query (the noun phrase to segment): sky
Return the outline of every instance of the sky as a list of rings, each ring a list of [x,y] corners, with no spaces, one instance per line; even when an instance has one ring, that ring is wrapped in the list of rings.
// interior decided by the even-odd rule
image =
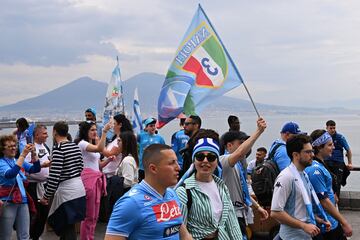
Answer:
[[[119,0],[22,0],[6,0],[1,2],[0,15],[0,106],[12,103],[50,91],[85,75],[100,81],[108,81],[118,55],[124,80],[143,72],[153,72],[165,75],[183,36],[200,2],[238,68],[254,100],[262,103],[293,106],[320,106],[331,107],[332,103],[346,107],[350,101],[359,100],[360,80],[360,1],[352,0],[343,1],[333,0],[322,1],[314,0],[237,0],[221,1]],[[230,92],[228,96],[247,98],[245,89],[241,86]]]

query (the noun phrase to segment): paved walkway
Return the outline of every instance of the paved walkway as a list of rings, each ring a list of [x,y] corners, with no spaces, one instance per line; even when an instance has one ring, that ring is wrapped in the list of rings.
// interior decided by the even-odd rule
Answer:
[[[353,228],[353,235],[352,240],[360,240],[360,211],[354,211],[342,210],[344,211],[340,211],[345,215],[346,219],[350,222]],[[96,229],[95,239],[97,240],[104,239],[105,232],[106,228],[106,224],[104,223],[98,223]],[[41,238],[43,240],[54,240],[59,238],[52,232],[44,232],[44,233]],[[263,237],[258,237],[253,240],[265,240],[269,238]],[[13,240],[17,239],[16,238],[15,235],[14,233]]]

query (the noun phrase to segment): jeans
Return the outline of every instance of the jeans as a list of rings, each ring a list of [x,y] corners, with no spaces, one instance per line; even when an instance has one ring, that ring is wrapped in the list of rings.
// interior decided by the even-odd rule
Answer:
[[[30,220],[28,205],[27,203],[23,204],[17,204],[8,202],[4,208],[2,216],[0,218],[0,240],[10,240],[12,235],[13,230],[13,226],[15,226],[18,240],[28,240],[30,236],[29,234]]]

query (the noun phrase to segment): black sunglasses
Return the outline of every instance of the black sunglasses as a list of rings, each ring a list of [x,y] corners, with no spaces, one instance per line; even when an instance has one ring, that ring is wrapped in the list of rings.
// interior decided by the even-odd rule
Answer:
[[[195,124],[192,122],[185,122],[184,125],[187,126],[191,124]]]
[[[216,155],[212,153],[205,154],[203,153],[198,153],[196,154],[195,155],[195,159],[199,161],[203,161],[205,158],[206,157],[208,161],[208,162],[212,162],[216,160],[218,158],[217,155]]]

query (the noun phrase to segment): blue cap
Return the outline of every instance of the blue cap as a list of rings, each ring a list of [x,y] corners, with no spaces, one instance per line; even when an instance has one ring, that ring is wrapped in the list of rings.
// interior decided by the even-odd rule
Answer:
[[[144,122],[145,127],[146,127],[150,124],[155,124],[157,120],[154,118],[147,118]]]
[[[96,112],[95,108],[88,108],[88,110],[87,108],[85,112],[91,112],[96,118]]]
[[[281,131],[281,133],[285,133],[298,134],[306,134],[306,133],[301,131],[298,124],[294,122],[287,122],[283,127]]]
[[[199,152],[206,151],[212,152],[217,155],[218,160],[220,155],[219,151],[220,149],[218,144],[211,138],[202,138],[198,140],[193,150],[192,159],[194,160],[195,155]]]

